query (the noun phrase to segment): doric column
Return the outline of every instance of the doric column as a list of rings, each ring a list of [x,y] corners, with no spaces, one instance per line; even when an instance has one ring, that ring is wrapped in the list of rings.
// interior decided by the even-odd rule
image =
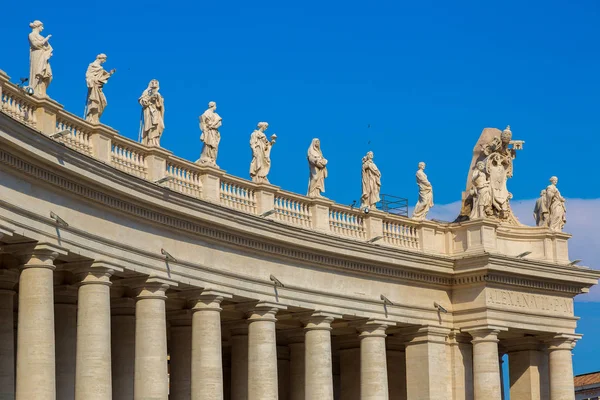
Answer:
[[[404,346],[396,342],[395,338],[388,337],[387,350],[387,365],[388,375],[389,399],[394,400],[406,400],[407,393],[406,386],[406,355]]]
[[[473,372],[474,394],[474,400],[501,400],[502,394],[500,375],[498,345],[498,339],[499,329],[489,328],[482,328],[468,331],[473,338],[472,342],[473,346]]]
[[[110,278],[114,272],[114,267],[109,266],[102,262],[95,262],[90,265],[79,268],[74,272],[79,281],[77,323],[77,344],[75,400],[112,400],[111,359],[111,335]]]
[[[32,253],[22,254],[22,269],[19,281],[19,311],[16,390],[16,400],[56,400],[55,355],[54,305],[53,272],[55,268],[53,264],[54,259],[60,254],[67,254],[66,250],[55,245],[43,243],[36,246]]]
[[[361,400],[388,400],[389,396],[387,369],[386,342],[385,340],[386,336],[385,332],[388,327],[393,324],[385,321],[373,320],[360,327],[360,340],[361,358],[360,362],[361,374]]]
[[[434,400],[447,398],[451,379],[450,377],[446,339],[451,331],[447,328],[428,326],[407,330],[405,334],[406,344],[406,364],[407,400],[428,399]]]
[[[220,304],[224,298],[232,298],[230,294],[209,290],[203,292],[196,300],[192,312],[192,359],[191,364],[192,382],[191,386],[192,394],[192,400],[223,400],[223,374],[221,332]]]
[[[55,314],[56,356],[56,386],[57,400],[75,400],[76,355],[77,335],[77,298],[78,290],[75,286],[65,285],[54,287],[55,293],[54,292],[55,302],[54,306]]]
[[[576,341],[581,336],[575,335],[568,335],[558,335],[548,342],[549,360],[550,392],[550,400],[572,400],[575,398],[574,391],[573,370],[572,361],[572,349]]]
[[[290,351],[290,400],[305,400],[305,344],[303,341],[299,341],[288,344]]]
[[[305,393],[306,399],[313,400],[333,400],[333,376],[332,361],[331,338],[331,324],[336,317],[341,319],[341,315],[336,315],[320,312],[315,312],[307,321],[305,325]]]
[[[135,351],[135,328],[136,324],[135,313],[135,299],[127,297],[111,298],[111,348],[112,370],[112,400],[132,400],[134,396]]]
[[[248,396],[248,326],[244,322],[244,325],[231,328],[231,400],[247,400]]]
[[[185,310],[169,311],[168,314],[170,329],[169,352],[170,356],[169,393],[169,400],[191,400],[192,376],[192,315],[191,310]]]
[[[450,381],[453,394],[455,400],[466,400],[473,399],[473,359],[471,339],[470,335],[461,333],[457,330],[453,330],[448,337],[447,343],[449,347],[450,357]]]
[[[276,337],[276,331],[275,326],[276,320],[275,316],[278,311],[287,307],[274,303],[266,302],[262,302],[257,304],[250,314],[248,322],[248,400],[278,400],[277,360]]]
[[[136,317],[134,396],[134,400],[168,400],[168,374],[165,302],[166,298],[166,291],[173,282],[164,278],[150,277],[140,282],[137,288]]]
[[[0,272],[0,400],[13,400],[15,395],[15,369],[14,324],[14,316],[13,312],[14,308],[15,292],[13,289],[18,280],[18,270],[13,270],[1,269]]]
[[[340,383],[341,399],[348,400],[361,400],[361,389],[360,385],[361,375],[361,351],[358,343],[344,343],[339,351],[340,357]]]
[[[277,361],[278,383],[278,400],[289,400],[290,382],[290,352],[288,346],[277,346]]]

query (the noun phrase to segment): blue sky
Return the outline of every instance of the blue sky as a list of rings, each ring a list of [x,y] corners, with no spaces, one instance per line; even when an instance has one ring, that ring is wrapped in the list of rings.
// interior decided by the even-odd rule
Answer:
[[[223,123],[218,165],[234,175],[247,177],[250,159],[249,136],[258,121],[267,121],[279,138],[272,154],[271,182],[293,192],[305,193],[307,184],[306,151],[313,137],[319,137],[329,165],[326,196],[347,205],[360,196],[360,158],[370,149],[383,175],[383,192],[416,200],[414,175],[418,161],[427,161],[427,172],[434,186],[436,204],[450,204],[459,200],[466,180],[472,149],[483,128],[512,126],[513,137],[526,142],[515,163],[515,175],[508,185],[516,200],[530,201],[545,187],[551,174],[560,177],[559,187],[566,198],[582,200],[589,220],[600,222],[600,188],[592,181],[598,168],[600,68],[600,23],[600,3],[593,0],[556,1],[450,2],[345,1],[325,2],[240,1],[184,2],[127,1],[93,10],[88,2],[53,2],[31,0],[26,3],[10,2],[3,4],[2,39],[0,46],[0,67],[15,80],[28,74],[28,23],[39,18],[45,25],[44,35],[52,34],[54,80],[48,93],[73,113],[83,113],[86,90],[84,76],[87,65],[101,52],[108,54],[107,69],[118,69],[105,88],[109,103],[102,121],[131,138],[137,138],[140,114],[137,99],[152,78],[159,79],[166,106],[166,128],[161,145],[186,159],[197,160],[200,150],[198,119],[209,101],[216,100]],[[576,371],[600,370],[600,363],[583,357],[600,358],[600,345],[586,337],[579,346],[591,343],[585,355],[576,350]],[[600,257],[587,245],[599,243],[595,236],[576,245],[577,235],[573,240],[579,258],[592,267],[600,267]],[[599,303],[588,303],[575,308],[582,317],[590,319],[600,311]],[[567,231],[593,234],[571,223]],[[582,212],[569,207],[570,216]],[[582,322],[580,332],[591,327]]]

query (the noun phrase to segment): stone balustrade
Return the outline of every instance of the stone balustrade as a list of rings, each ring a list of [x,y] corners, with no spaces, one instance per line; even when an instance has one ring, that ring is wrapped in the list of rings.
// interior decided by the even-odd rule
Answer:
[[[69,131],[54,138],[69,148],[97,159],[131,175],[154,182],[170,190],[245,213],[261,216],[275,221],[353,240],[370,242],[379,245],[450,256],[465,251],[484,251],[518,255],[524,252],[531,252],[529,257],[559,263],[568,262],[567,240],[571,235],[550,231],[546,228],[503,226],[491,220],[456,223],[441,223],[430,221],[416,221],[409,218],[375,210],[367,213],[359,209],[337,204],[327,199],[314,199],[288,192],[269,184],[259,184],[227,174],[223,170],[194,163],[175,156],[165,149],[145,146],[121,135],[112,128],[99,124],[92,124],[64,110],[61,105],[49,99],[30,96],[22,89],[9,81],[9,77],[0,70],[0,110],[14,119],[46,135]]]

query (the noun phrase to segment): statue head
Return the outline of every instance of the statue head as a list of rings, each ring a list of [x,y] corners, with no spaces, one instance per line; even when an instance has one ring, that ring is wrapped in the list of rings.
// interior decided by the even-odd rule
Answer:
[[[320,148],[320,140],[318,138],[314,138],[312,141],[312,145],[317,148]]]
[[[501,140],[503,144],[507,145],[512,139],[512,133],[510,129],[510,125],[508,125],[505,130],[501,133]]]
[[[366,155],[367,159],[371,160],[372,158],[373,160],[374,154],[372,151],[368,151]]]
[[[550,179],[550,183],[554,185],[556,185],[558,181],[558,178],[556,176],[552,176]]]
[[[259,122],[257,125],[257,129],[263,132],[268,128],[268,123],[266,122]]]
[[[208,104],[209,109],[211,109],[216,110],[217,106],[216,107],[216,102],[212,101],[211,100]]]
[[[149,83],[148,87],[152,89],[157,90],[159,89],[159,81],[155,79],[152,79]]]
[[[29,25],[33,30],[37,30],[41,32],[43,29],[43,24],[41,21],[37,20],[36,20],[29,24]]]
[[[418,167],[420,170],[424,170],[426,166],[425,162],[419,162]]]
[[[482,161],[478,161],[476,164],[476,168],[481,171],[484,171],[486,166],[484,162]]]
[[[96,60],[100,62],[101,64],[105,62],[107,59],[107,58],[106,54],[102,53],[101,53],[97,55]]]
[[[541,197],[545,197],[546,193],[546,190],[545,189],[541,191],[540,196]]]

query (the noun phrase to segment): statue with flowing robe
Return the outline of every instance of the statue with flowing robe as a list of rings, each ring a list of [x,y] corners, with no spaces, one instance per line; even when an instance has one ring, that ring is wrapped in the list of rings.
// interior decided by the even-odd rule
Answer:
[[[218,152],[218,146],[220,142],[220,134],[218,129],[222,124],[222,119],[215,111],[217,107],[216,102],[212,101],[208,103],[208,108],[200,117],[200,124],[201,134],[200,139],[204,144],[202,149],[200,158],[197,163],[214,167],[219,168],[216,163]]]
[[[52,35],[48,35],[45,39],[41,34],[44,28],[43,23],[37,20],[28,25],[32,28],[32,32],[28,36],[30,47],[30,68],[29,83],[36,96],[43,97],[47,96],[47,89],[52,80],[53,75],[49,61],[53,50],[51,46],[48,42]]]
[[[476,164],[476,168],[472,175],[472,186],[470,194],[472,195],[473,201],[472,209],[470,215],[470,220],[481,218],[485,218],[492,215],[492,201],[490,185],[485,169],[485,162],[480,161]]]
[[[150,146],[160,147],[160,139],[165,128],[164,121],[164,99],[159,92],[159,82],[153,78],[138,100],[143,110],[142,144]]]
[[[312,141],[307,153],[307,157],[309,166],[309,180],[307,197],[322,197],[321,193],[325,193],[325,179],[327,176],[327,161],[323,156],[320,145],[320,140],[315,137]]]
[[[418,165],[418,170],[416,173],[416,178],[417,184],[419,188],[419,198],[412,215],[412,218],[418,220],[424,220],[430,208],[434,206],[433,199],[433,192],[431,183],[428,180],[428,178],[424,171],[426,166],[425,162],[420,162]]]
[[[362,185],[361,208],[370,208],[375,207],[376,203],[380,201],[381,177],[381,173],[378,169],[373,160],[374,154],[370,150],[362,160]]]
[[[543,227],[548,227],[548,208],[546,204],[546,190],[542,190],[539,197],[536,201],[533,212],[534,219],[536,223],[536,226]]]
[[[561,232],[566,222],[566,211],[565,200],[561,195],[557,187],[558,178],[554,176],[550,178],[551,184],[546,189],[546,204],[548,208],[549,215],[548,216],[548,225],[551,230]]]
[[[109,78],[116,72],[116,68],[107,72],[102,66],[108,57],[104,54],[99,54],[96,58],[96,60],[89,64],[86,74],[86,82],[88,89],[85,119],[91,123],[98,124],[103,113],[107,105],[107,101],[103,91],[103,86],[107,83]]]
[[[260,183],[269,183],[267,176],[270,170],[271,165],[270,154],[272,147],[275,143],[277,136],[273,134],[270,141],[267,138],[264,132],[268,129],[268,123],[264,122],[259,122],[257,125],[257,129],[252,132],[250,139],[250,145],[252,152],[252,160],[250,166],[250,175],[253,182]]]

